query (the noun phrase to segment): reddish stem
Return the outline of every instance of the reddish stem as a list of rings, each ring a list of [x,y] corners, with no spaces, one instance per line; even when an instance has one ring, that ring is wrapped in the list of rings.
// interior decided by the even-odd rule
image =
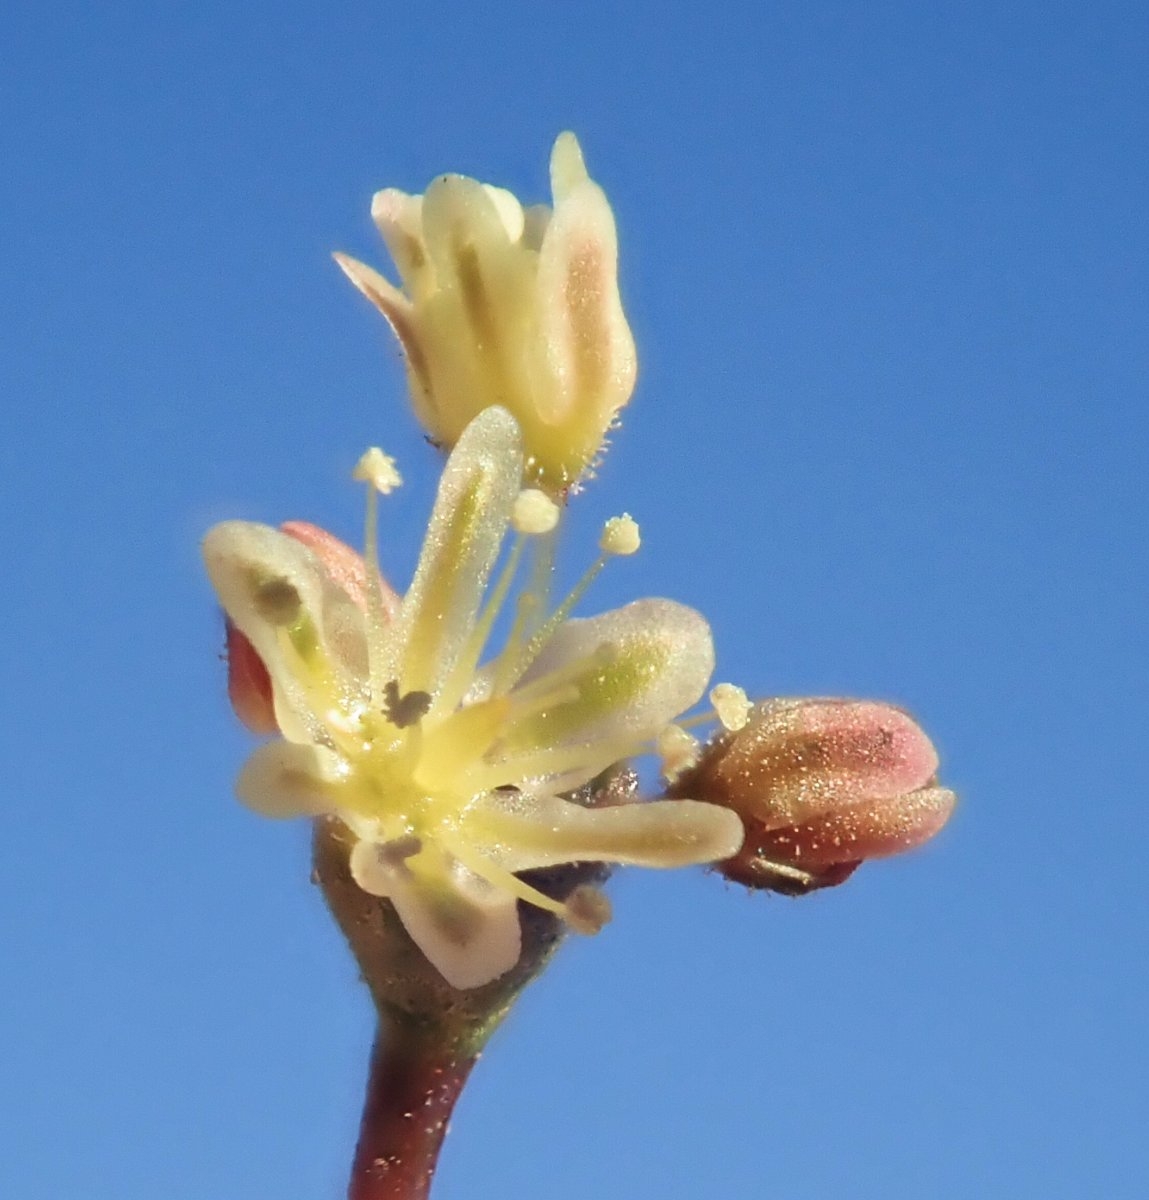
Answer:
[[[428,1196],[449,1118],[477,1057],[439,1028],[420,1028],[404,1021],[381,1025],[373,1048],[364,1107],[347,1200],[425,1200]]]

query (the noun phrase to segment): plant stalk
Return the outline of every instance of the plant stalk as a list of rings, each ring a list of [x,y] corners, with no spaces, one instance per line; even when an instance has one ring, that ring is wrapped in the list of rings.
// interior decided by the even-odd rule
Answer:
[[[373,1048],[363,1112],[347,1200],[427,1200],[449,1119],[478,1055],[470,1039],[455,1037],[443,1025],[422,1023],[400,1015],[383,1014]]]

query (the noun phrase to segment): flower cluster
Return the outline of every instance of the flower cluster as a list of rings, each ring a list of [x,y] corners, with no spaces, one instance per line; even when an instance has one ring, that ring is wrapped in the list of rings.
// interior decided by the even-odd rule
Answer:
[[[552,914],[576,930],[594,933],[610,915],[606,898],[588,883],[557,897],[522,872],[582,862],[670,867],[711,863],[748,886],[798,893],[842,881],[861,860],[918,845],[942,827],[953,795],[935,786],[936,755],[917,725],[889,706],[831,701],[774,701],[752,707],[740,689],[721,684],[709,694],[724,731],[702,749],[675,721],[705,694],[715,663],[709,628],[700,613],[669,600],[645,599],[589,619],[573,613],[605,562],[639,548],[639,526],[625,514],[606,523],[595,563],[567,597],[552,596],[554,550],[568,494],[594,464],[607,431],[634,388],[635,350],[618,296],[616,231],[607,199],[588,175],[575,137],[563,134],[551,154],[553,206],[524,209],[510,193],[458,176],[441,176],[421,198],[390,190],[377,194],[372,211],[402,278],[402,291],[362,263],[340,256],[342,268],[388,319],[404,350],[414,410],[432,439],[449,452],[415,574],[402,596],[385,583],[377,558],[377,498],[401,482],[391,459],[375,448],[362,457],[354,475],[368,486],[364,554],[312,525],[226,522],[209,531],[203,547],[207,570],[228,619],[230,699],[245,725],[270,739],[255,750],[237,779],[239,798],[262,815],[332,819],[346,832],[348,875],[360,892],[388,903],[425,961],[454,989],[476,989],[511,972],[523,954],[520,902]],[[600,784],[619,763],[658,751],[671,784],[664,796],[642,800]]]

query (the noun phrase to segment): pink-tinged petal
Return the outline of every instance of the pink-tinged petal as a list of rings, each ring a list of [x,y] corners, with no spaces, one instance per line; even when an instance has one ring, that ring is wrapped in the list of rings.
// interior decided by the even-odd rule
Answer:
[[[361,554],[324,529],[306,522],[292,521],[281,524],[281,530],[313,551],[322,563],[330,579],[342,588],[361,611],[365,613],[368,607],[368,570]],[[400,597],[381,577],[379,581],[384,614],[389,621],[393,619],[398,609]]]
[[[562,421],[578,414],[582,425],[601,434],[610,418],[629,400],[636,379],[637,365],[634,341],[625,317],[618,288],[617,237],[611,209],[601,189],[588,178],[574,185],[556,206],[540,249],[537,283],[540,324],[553,386],[547,395],[538,397],[543,420]]]
[[[229,699],[237,716],[252,733],[263,735],[278,732],[272,682],[267,668],[252,643],[228,618],[226,624],[226,647]],[[362,557],[338,538],[317,526],[304,522],[284,522],[281,531],[313,551],[322,563],[330,579],[340,587],[361,611],[366,612],[367,571]],[[394,618],[400,599],[385,581],[380,580],[384,614],[389,621]]]
[[[332,701],[329,694],[320,695],[314,691],[315,680],[302,665],[289,637],[281,636],[287,626],[306,627],[322,649],[321,657],[339,677],[331,682],[348,695],[361,688],[366,672],[367,654],[364,616],[344,590],[332,580],[316,554],[292,537],[270,527],[248,522],[231,521],[216,526],[204,537],[203,554],[210,579],[228,617],[251,644],[271,677],[277,726],[289,740],[300,742],[322,740],[325,714]]]
[[[521,932],[516,898],[493,887],[457,863],[443,862],[433,850],[420,854],[416,846],[359,841],[350,854],[350,872],[363,891],[390,899],[410,937],[450,985],[461,990],[478,987],[504,974],[517,963],[521,949]]]
[[[433,418],[435,411],[432,396],[432,378],[426,350],[419,335],[415,311],[410,300],[381,275],[365,264],[347,255],[336,253],[333,257],[350,281],[385,317],[402,348],[408,370],[408,378],[417,417],[424,423]]]
[[[897,796],[868,800],[835,810],[802,824],[765,831],[753,839],[755,847],[762,857],[813,870],[839,863],[887,857],[919,847],[936,835],[947,822],[957,800],[949,789],[933,787]]]
[[[371,215],[389,251],[405,287],[414,296],[430,284],[430,268],[422,233],[422,197],[391,188],[378,191],[372,199]]]
[[[229,620],[225,620],[228,696],[234,712],[249,730],[258,735],[272,734],[279,731],[275,716],[272,684],[267,670],[251,643]]]

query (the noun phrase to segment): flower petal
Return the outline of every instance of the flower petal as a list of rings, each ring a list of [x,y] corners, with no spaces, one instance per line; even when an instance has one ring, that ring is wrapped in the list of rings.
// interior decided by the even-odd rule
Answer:
[[[331,695],[318,696],[283,635],[285,615],[268,608],[271,595],[298,610],[298,621],[307,622],[317,645],[317,655],[337,676],[330,684],[348,694],[358,688],[367,671],[364,617],[348,595],[330,577],[315,554],[292,537],[268,526],[231,520],[216,526],[205,537],[202,549],[209,577],[230,620],[249,641],[269,672],[273,684],[276,722],[285,736],[294,741],[312,741],[319,735]]]
[[[516,899],[493,888],[461,865],[430,852],[406,854],[394,844],[358,841],[350,856],[351,875],[364,891],[389,898],[408,933],[432,964],[454,988],[467,989],[480,986],[507,972],[518,960],[521,948],[521,934]]]
[[[338,755],[328,749],[278,740],[257,748],[244,765],[235,785],[237,796],[245,805],[261,815],[278,818],[320,815],[333,812],[336,806],[332,796],[333,788],[338,786],[344,765]]]
[[[462,278],[467,272],[462,260],[472,251],[481,261],[507,252],[512,242],[498,202],[491,189],[474,179],[456,174],[448,174],[435,178],[423,196],[422,221],[424,240],[440,285],[466,286]]]
[[[372,201],[371,214],[406,287],[414,299],[431,283],[431,270],[422,235],[422,197],[405,193],[397,189],[385,189],[375,194]]]
[[[401,658],[394,671],[403,692],[424,691],[433,695],[448,675],[475,622],[481,597],[499,550],[521,479],[521,451],[518,427],[505,409],[486,409],[468,427],[446,464],[418,567],[402,605],[397,626],[396,642]]]
[[[432,384],[438,422],[433,432],[449,445],[453,445],[472,416],[492,404],[506,406],[524,423],[533,415],[531,356],[536,343],[534,306],[537,253],[520,244],[525,219],[516,199],[464,176],[448,175],[434,181],[424,197],[423,224],[427,251],[434,265],[437,288],[416,304],[419,332],[432,373]]]
[[[624,314],[618,284],[618,252],[616,228],[610,206],[600,187],[586,178],[572,186],[557,204],[540,248],[537,282],[540,327],[553,386],[538,400],[547,402],[543,420],[566,421],[578,416],[580,429],[599,439],[610,417],[629,401],[638,371],[634,341]]]
[[[365,264],[345,254],[336,253],[333,258],[355,287],[382,313],[402,347],[407,368],[412,400],[419,422],[436,429],[437,422],[427,350],[419,334],[418,323],[411,301],[380,274]]]
[[[727,858],[736,853],[743,839],[743,826],[739,816],[723,808],[691,800],[668,800],[590,808],[557,797],[493,792],[472,817],[475,839],[490,842],[483,851],[508,870],[515,871],[581,861],[611,862],[665,868],[707,863]]]
[[[367,613],[369,580],[367,566],[361,554],[324,529],[306,522],[292,521],[281,524],[281,530],[313,551],[322,563],[329,577],[342,588],[361,611]],[[385,618],[393,621],[401,599],[385,579],[379,578],[380,595]]]
[[[618,753],[614,745],[620,741],[633,744],[633,752],[702,696],[715,665],[709,626],[699,612],[670,600],[646,599],[590,619],[568,621],[559,628],[512,694],[512,700],[530,684],[532,692],[545,692],[547,675],[567,681],[567,695],[540,711],[514,722],[504,741],[501,762],[530,757],[539,759],[540,767],[529,774],[545,774],[548,753],[565,760],[572,745],[609,743],[606,760],[587,764],[592,775],[627,752]],[[584,662],[586,670],[572,674],[571,666]]]
[[[552,149],[550,160],[550,180],[552,195],[556,205],[563,201],[573,188],[588,179],[588,174],[580,145],[575,134],[570,131],[565,131],[557,137]]]

